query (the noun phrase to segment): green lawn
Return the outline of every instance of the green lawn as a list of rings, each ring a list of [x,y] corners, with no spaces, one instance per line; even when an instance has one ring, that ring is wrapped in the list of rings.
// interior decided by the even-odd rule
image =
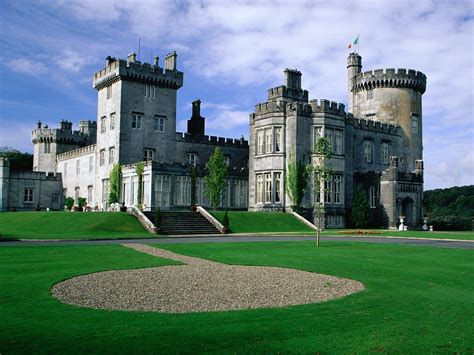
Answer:
[[[413,238],[432,238],[447,239],[470,240],[474,240],[474,231],[454,231],[450,232],[446,231],[437,231],[433,232],[419,231],[411,231],[371,230],[367,230],[369,233],[373,231],[373,234],[349,234],[357,230],[350,229],[342,230],[343,229],[334,230],[328,229],[324,231],[323,235],[331,235],[344,237],[347,236],[355,236],[353,237],[362,236],[372,236],[374,237],[387,236]]]
[[[274,212],[276,213],[264,212],[229,211],[228,214],[231,233],[310,233],[314,233],[314,231],[294,217],[292,214],[288,213]],[[222,223],[225,211],[211,211],[210,213],[213,215]]]
[[[75,212],[38,212],[4,212],[0,213],[0,233],[4,239],[101,239],[127,237],[151,237],[152,235],[145,230],[136,218],[126,213],[90,212],[85,213]]]
[[[399,352],[405,353],[440,352],[447,353],[460,352],[471,353],[474,348],[474,251],[470,250],[343,242],[325,242],[317,249],[312,240],[303,242],[200,244],[168,244],[160,246],[181,253],[233,264],[278,266],[295,268],[356,279],[364,283],[367,290],[342,299],[318,304],[269,309],[188,314],[168,314],[97,310],[65,305],[51,297],[50,288],[57,282],[73,276],[101,270],[158,266],[169,262],[117,245],[81,246],[0,247],[0,353],[58,352],[127,353],[174,353],[178,352],[259,353],[287,352],[332,353]]]

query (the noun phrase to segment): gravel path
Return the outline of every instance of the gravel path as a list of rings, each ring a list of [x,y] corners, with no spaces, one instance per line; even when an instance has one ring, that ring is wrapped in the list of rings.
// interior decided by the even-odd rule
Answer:
[[[56,284],[52,289],[52,294],[64,303],[100,309],[105,309],[178,313],[221,311],[285,306],[321,302],[346,296],[364,289],[363,284],[357,281],[286,268],[226,265],[202,259],[185,256],[145,245],[129,244],[127,247],[150,254],[183,262],[187,265],[129,270],[109,271],[79,276]]]

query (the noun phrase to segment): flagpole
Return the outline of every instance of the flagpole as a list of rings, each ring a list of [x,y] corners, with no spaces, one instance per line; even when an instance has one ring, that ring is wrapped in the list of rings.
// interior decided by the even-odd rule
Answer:
[[[359,43],[360,41],[359,35],[358,33],[357,41],[357,45],[358,55],[360,51]]]

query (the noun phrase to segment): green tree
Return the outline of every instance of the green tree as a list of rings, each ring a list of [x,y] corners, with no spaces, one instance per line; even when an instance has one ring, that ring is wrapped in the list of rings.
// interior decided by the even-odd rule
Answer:
[[[298,161],[294,154],[290,153],[288,160],[287,172],[286,177],[286,191],[291,201],[291,208],[296,211],[302,200],[307,187],[308,179],[308,171],[304,162],[304,157]]]
[[[66,197],[64,202],[67,209],[68,210],[70,211],[72,208],[74,204],[74,198],[70,197]]]
[[[225,191],[227,167],[224,156],[220,148],[218,146],[214,151],[206,165],[206,169],[209,173],[204,178],[207,185],[205,192],[206,195],[209,199],[213,208],[216,209],[220,202],[224,192]]]
[[[136,175],[137,173],[138,179],[137,198],[138,204],[137,202],[137,207],[142,210],[142,206],[143,184],[143,174],[145,167],[145,166],[144,162],[138,162],[136,165],[135,170]]]
[[[112,169],[111,168],[110,177],[110,185],[109,202],[110,204],[119,202],[120,191],[121,183],[121,177],[122,173],[121,170],[121,166],[118,162],[116,165],[115,163]]]
[[[353,200],[350,215],[350,221],[352,226],[358,228],[364,228],[368,226],[370,221],[370,211],[369,202],[366,194],[363,189],[359,187],[356,192]]]
[[[33,167],[33,155],[28,153],[23,153],[13,148],[4,146],[6,147],[0,147],[0,157],[8,158],[10,162],[10,166],[11,170],[31,171]]]
[[[313,208],[317,223],[316,242],[318,247],[320,244],[320,233],[324,223],[323,219],[325,211],[324,202],[324,195],[327,193],[326,182],[332,179],[334,172],[332,167],[329,162],[332,156],[332,146],[328,139],[324,138],[319,138],[314,149],[314,157],[311,163],[307,166],[307,170],[312,179],[312,190],[314,198],[314,203]]]

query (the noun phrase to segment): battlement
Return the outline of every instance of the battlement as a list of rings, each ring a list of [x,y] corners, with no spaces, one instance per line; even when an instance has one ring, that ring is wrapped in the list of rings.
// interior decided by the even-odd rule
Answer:
[[[346,123],[352,125],[356,129],[367,131],[374,132],[382,133],[390,135],[401,135],[401,127],[398,125],[390,124],[375,120],[369,120],[361,118],[355,118],[350,112],[346,116]]]
[[[57,159],[58,161],[62,161],[73,158],[93,153],[95,152],[96,145],[92,144],[81,148],[76,149],[63,153],[57,155]]]
[[[325,99],[321,99],[318,106],[318,99],[314,99],[310,101],[310,105],[313,113],[317,113],[321,112],[328,113],[332,113],[338,115],[345,115],[345,106],[344,104],[331,101]]]
[[[278,99],[289,101],[299,101],[308,102],[308,91],[306,90],[292,88],[282,85],[277,87],[269,89],[268,92],[268,101],[275,101]]]
[[[270,102],[260,103],[255,106],[255,113],[258,115],[263,115],[268,113],[285,112],[286,112],[286,102],[284,101],[268,101]]]
[[[371,90],[371,89],[388,87],[393,88],[409,88],[424,93],[426,90],[426,76],[424,73],[410,69],[398,68],[400,69],[387,68],[389,69],[379,69],[371,71],[366,71],[356,75],[355,85],[356,91]]]
[[[93,88],[99,90],[117,81],[122,80],[141,82],[162,87],[177,89],[183,86],[183,73],[176,69],[176,52],[171,52],[165,58],[165,68],[159,67],[159,59],[155,56],[153,64],[137,61],[135,53],[130,54],[126,60],[109,57],[106,58],[106,67],[93,75]]]
[[[290,116],[291,112],[295,112],[297,116],[304,116],[308,117],[311,115],[312,111],[311,105],[310,105],[306,103],[292,102],[288,104],[287,105],[287,113],[288,111]]]
[[[60,128],[48,128],[47,124],[43,128],[40,121],[38,121],[36,129],[32,131],[32,135],[31,137],[33,144],[44,142],[53,142],[65,144],[73,144],[82,145],[87,144],[88,141],[93,138],[91,137],[83,131],[72,131],[72,122],[64,120],[61,120],[60,124]],[[83,122],[88,122],[92,123],[92,127],[96,127],[96,123],[91,121],[80,121]]]
[[[239,139],[220,137],[215,136],[201,135],[197,136],[186,133],[180,132],[176,132],[176,141],[179,142],[195,143],[206,144],[210,145],[231,147],[242,148],[248,149],[248,141],[243,138]]]

